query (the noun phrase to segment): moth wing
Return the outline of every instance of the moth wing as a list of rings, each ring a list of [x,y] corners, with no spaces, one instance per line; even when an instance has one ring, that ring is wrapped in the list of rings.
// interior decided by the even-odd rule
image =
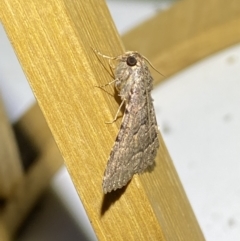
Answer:
[[[131,104],[126,105],[125,111],[122,123],[117,137],[114,145],[111,152],[104,175],[103,182],[103,189],[104,193],[110,192],[119,188],[125,186],[135,173],[142,173],[148,166],[153,164],[156,156],[157,148],[159,147],[158,136],[156,130],[156,120],[153,107],[152,100],[150,103],[145,103],[142,107],[137,109]],[[151,119],[149,120],[148,107],[150,112]]]

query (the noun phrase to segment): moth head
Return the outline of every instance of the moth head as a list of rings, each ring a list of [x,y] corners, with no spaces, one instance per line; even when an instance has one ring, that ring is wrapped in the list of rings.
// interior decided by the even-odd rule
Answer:
[[[126,62],[128,66],[135,66],[137,63],[137,59],[133,56],[128,56]]]
[[[125,61],[127,65],[127,66],[132,67],[134,66],[141,67],[142,63],[145,61],[158,73],[163,76],[165,76],[157,70],[146,57],[141,55],[136,51],[128,51],[127,53],[126,51],[125,57],[126,57],[124,60],[123,56],[125,55],[123,55],[118,59],[121,59]]]

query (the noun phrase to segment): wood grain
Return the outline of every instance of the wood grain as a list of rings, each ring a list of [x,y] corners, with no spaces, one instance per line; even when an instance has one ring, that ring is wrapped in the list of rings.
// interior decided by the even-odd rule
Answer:
[[[105,4],[103,1],[84,1],[50,0],[46,1],[27,0],[1,0],[1,18],[5,28],[28,80],[65,161],[67,167],[78,193],[82,201],[99,240],[200,240],[204,239],[163,142],[157,158],[157,164],[153,172],[134,177],[131,183],[125,188],[104,196],[101,187],[103,174],[108,156],[120,125],[120,120],[111,125],[106,125],[105,120],[111,120],[118,108],[118,103],[109,95],[94,86],[107,83],[112,79],[103,66],[108,66],[108,62],[97,57],[90,48],[93,47],[105,54],[115,56],[123,53],[124,49]],[[109,92],[113,93],[113,89],[109,86]]]

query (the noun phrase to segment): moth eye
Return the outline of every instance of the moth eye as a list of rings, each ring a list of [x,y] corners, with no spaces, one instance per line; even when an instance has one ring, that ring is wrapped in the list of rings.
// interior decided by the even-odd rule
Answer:
[[[127,59],[127,64],[130,66],[135,66],[137,62],[136,58],[132,56],[129,56]]]

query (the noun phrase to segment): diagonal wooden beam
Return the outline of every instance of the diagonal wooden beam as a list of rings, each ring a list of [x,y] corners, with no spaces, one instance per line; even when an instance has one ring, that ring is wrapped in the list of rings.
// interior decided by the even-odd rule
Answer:
[[[162,140],[154,171],[140,176],[135,176],[130,184],[125,188],[104,196],[101,189],[102,178],[108,156],[120,125],[119,121],[111,125],[106,125],[104,121],[112,119],[118,108],[117,102],[109,95],[93,86],[108,83],[111,78],[91,49],[93,47],[108,55],[115,56],[124,53],[123,46],[112,21],[104,1],[50,0],[45,1],[29,0],[1,0],[1,19],[14,48],[23,69],[65,161],[65,163],[99,240],[204,240],[203,236],[187,199],[168,153]],[[103,60],[104,65],[108,67],[108,62]],[[108,92],[113,93],[111,87]]]

